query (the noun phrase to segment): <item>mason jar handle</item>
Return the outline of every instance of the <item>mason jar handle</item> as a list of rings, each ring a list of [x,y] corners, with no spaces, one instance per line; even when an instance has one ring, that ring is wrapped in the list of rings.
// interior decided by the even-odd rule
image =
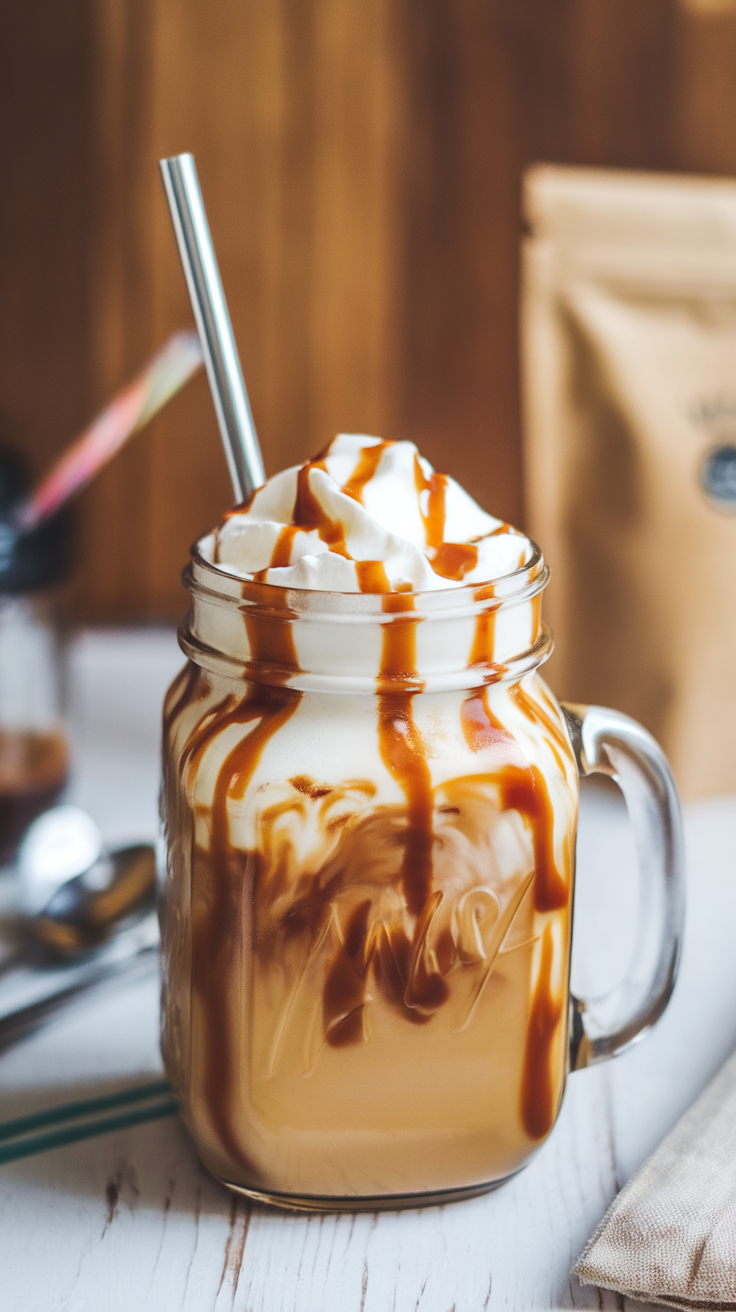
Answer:
[[[677,793],[666,758],[653,737],[635,720],[605,707],[561,704],[581,777],[600,772],[613,778],[622,789],[632,827],[639,869],[639,911],[635,945],[626,977],[606,995],[585,1001],[571,996],[570,1039],[570,1070],[580,1069],[620,1053],[647,1032],[661,1016],[673,991],[679,959],[684,913],[684,853],[681,814]]]

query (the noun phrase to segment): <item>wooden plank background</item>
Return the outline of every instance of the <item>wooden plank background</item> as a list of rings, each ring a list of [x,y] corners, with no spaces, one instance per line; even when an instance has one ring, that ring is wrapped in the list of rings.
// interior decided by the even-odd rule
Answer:
[[[736,4],[729,0],[374,0],[370,5],[318,0],[28,0],[0,13],[0,439],[25,447],[39,473],[100,405],[174,329],[192,321],[157,169],[158,157],[187,149],[195,153],[268,471],[303,458],[343,428],[414,438],[437,465],[458,477],[493,512],[523,523],[516,333],[519,188],[522,170],[532,160],[736,173]],[[206,382],[200,376],[83,496],[78,504],[77,614],[98,621],[172,617],[186,605],[177,577],[192,539],[218,519],[230,493]]]

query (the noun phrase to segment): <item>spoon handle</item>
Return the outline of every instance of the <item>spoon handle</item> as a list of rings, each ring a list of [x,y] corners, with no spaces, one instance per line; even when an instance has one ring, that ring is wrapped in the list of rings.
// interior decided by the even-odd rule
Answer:
[[[123,934],[108,948],[78,963],[57,968],[19,966],[4,975],[0,989],[0,1052],[29,1034],[58,1010],[96,985],[121,974],[133,979],[144,976],[158,968],[158,935],[155,917],[148,917],[142,924]]]

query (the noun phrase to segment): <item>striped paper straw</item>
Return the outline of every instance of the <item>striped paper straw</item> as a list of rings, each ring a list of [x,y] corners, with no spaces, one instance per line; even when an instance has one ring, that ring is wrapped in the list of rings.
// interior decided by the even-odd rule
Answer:
[[[99,1097],[75,1101],[0,1123],[0,1164],[15,1160],[92,1137],[177,1113],[180,1105],[167,1079],[161,1079]]]
[[[140,430],[180,389],[202,363],[203,358],[198,336],[192,332],[181,332],[174,335],[135,380],[127,386],[64,453],[49,473],[19,508],[15,520],[18,529],[28,531],[55,512],[62,504],[86,485],[91,479],[120,449],[132,434]]]

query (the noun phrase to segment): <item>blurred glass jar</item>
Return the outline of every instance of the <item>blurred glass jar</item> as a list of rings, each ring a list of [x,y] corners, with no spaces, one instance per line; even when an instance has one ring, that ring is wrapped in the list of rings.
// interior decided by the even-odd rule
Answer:
[[[58,515],[28,532],[20,533],[14,523],[14,512],[29,488],[28,474],[22,459],[14,453],[0,450],[0,863],[11,861],[28,823],[58,799],[68,779],[70,754],[64,711],[65,689],[61,586],[67,574],[69,557],[66,517]]]

